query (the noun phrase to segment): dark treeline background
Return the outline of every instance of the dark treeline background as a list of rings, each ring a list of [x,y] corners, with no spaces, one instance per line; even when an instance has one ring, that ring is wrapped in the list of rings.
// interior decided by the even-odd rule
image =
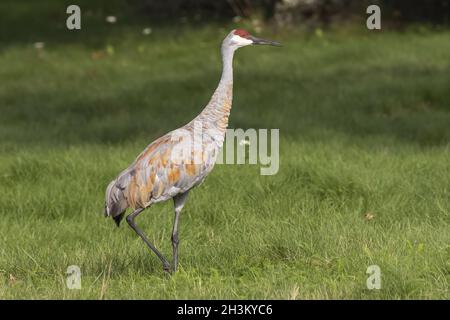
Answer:
[[[450,13],[450,0],[213,0],[128,0],[128,3],[140,11],[155,18],[167,19],[180,17],[196,21],[207,21],[219,19],[227,19],[235,17],[241,17],[246,18],[254,16],[281,25],[302,23],[311,24],[327,24],[338,21],[361,17],[369,4],[376,4],[381,7],[383,20],[396,24],[421,23],[439,25],[448,25]]]

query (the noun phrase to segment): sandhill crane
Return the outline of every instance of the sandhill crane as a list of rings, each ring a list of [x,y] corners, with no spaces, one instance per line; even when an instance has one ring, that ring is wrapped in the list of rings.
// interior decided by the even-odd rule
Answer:
[[[257,38],[242,29],[235,29],[229,33],[222,43],[221,49],[223,65],[222,75],[218,86],[208,104],[199,115],[186,125],[159,138],[150,144],[136,159],[131,165],[117,176],[107,187],[105,205],[105,216],[112,216],[118,227],[128,207],[134,210],[126,219],[129,225],[158,257],[162,262],[164,271],[171,272],[170,263],[155,247],[135,223],[135,218],[152,204],[168,200],[172,198],[174,202],[175,215],[171,239],[173,248],[173,271],[177,271],[178,261],[178,225],[181,211],[187,198],[189,190],[200,184],[212,170],[223,142],[228,122],[232,101],[233,74],[232,63],[235,50],[248,45],[280,45],[276,42]],[[196,139],[200,141],[196,149]]]

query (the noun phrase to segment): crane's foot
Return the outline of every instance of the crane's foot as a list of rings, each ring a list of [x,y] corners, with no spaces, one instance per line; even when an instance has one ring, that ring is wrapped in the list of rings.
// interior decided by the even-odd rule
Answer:
[[[171,264],[163,264],[163,269],[166,273],[170,274],[172,273],[172,269],[170,265]]]

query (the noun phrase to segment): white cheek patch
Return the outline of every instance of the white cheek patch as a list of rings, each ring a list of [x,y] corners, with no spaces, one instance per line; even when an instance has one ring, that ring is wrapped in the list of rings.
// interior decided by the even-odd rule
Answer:
[[[253,41],[239,36],[237,35],[233,35],[232,39],[231,37],[232,42],[240,46],[242,46],[249,45],[253,43]]]

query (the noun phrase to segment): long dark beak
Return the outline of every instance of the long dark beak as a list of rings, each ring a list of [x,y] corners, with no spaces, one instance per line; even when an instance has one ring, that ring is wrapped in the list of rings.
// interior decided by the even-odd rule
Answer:
[[[249,36],[248,39],[252,40],[254,45],[267,45],[278,46],[282,46],[281,44],[275,41],[267,40],[259,38],[253,36]]]

